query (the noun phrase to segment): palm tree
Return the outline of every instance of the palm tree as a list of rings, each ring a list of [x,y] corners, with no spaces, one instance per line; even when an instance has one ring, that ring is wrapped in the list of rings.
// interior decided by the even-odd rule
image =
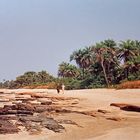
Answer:
[[[96,44],[96,47],[93,47],[93,53],[95,61],[95,62],[100,64],[103,70],[104,75],[107,85],[108,87],[109,85],[109,84],[106,72],[105,63],[105,56],[106,48],[102,48],[104,47],[100,44]]]
[[[63,77],[63,78],[66,77],[73,77],[73,78],[78,76],[80,73],[77,67],[68,63],[64,62],[63,62],[59,65],[58,72],[58,76]]]
[[[128,41],[121,41],[120,46],[119,52],[118,56],[120,60],[124,63],[128,62],[126,61],[130,61],[134,60],[134,56],[135,57],[137,53],[136,44],[135,43],[137,42],[130,40],[126,40]]]
[[[107,86],[109,87],[109,82],[108,78],[111,78],[109,77],[108,76],[110,71],[113,65],[115,68],[116,64],[118,65],[116,54],[116,53],[115,49],[116,51],[115,45],[116,45],[115,41],[111,40],[106,40],[103,42],[97,43],[95,47],[94,45],[92,48],[93,52],[93,57],[94,61],[92,62],[97,63],[99,63],[101,65],[104,75]]]
[[[116,49],[116,45],[117,45],[115,41],[111,39],[106,39],[108,40],[104,40],[104,41],[100,43],[102,44],[109,48],[114,49],[112,50]]]
[[[118,57],[122,64],[124,69],[125,77],[128,79],[130,68],[131,70],[133,66],[134,68],[134,62],[136,58],[137,60],[137,58],[140,54],[140,42],[136,40],[137,41],[130,40],[126,40],[128,41],[121,41],[120,46],[118,53]]]
[[[87,47],[83,49],[79,49],[78,51],[74,51],[72,55],[70,57],[70,61],[75,60],[77,64],[79,67],[80,68],[82,69],[83,73],[83,78],[84,80],[85,71],[88,67],[89,69],[90,64],[91,66],[92,60],[92,48],[91,47]]]

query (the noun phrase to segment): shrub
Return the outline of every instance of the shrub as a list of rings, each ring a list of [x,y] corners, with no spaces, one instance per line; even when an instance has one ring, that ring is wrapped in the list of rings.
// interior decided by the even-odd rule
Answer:
[[[136,88],[140,88],[140,80],[136,80],[138,81],[128,81],[124,82],[117,86],[117,89],[127,89]]]

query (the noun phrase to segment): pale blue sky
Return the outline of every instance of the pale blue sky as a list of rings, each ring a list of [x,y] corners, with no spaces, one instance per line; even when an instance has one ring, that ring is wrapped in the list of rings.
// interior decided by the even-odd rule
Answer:
[[[121,40],[132,39],[136,39],[140,40],[140,0],[0,0],[0,80],[5,79],[15,79],[16,76],[22,74],[27,71],[37,71],[46,70],[50,73],[56,75],[58,66],[62,61],[69,61],[69,57],[71,53],[75,50],[85,46],[89,46],[97,42],[105,39],[112,38],[117,41]]]

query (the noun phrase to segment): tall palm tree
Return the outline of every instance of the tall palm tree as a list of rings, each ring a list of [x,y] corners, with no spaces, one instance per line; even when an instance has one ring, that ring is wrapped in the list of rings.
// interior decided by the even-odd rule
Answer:
[[[128,61],[134,60],[134,56],[135,57],[137,53],[136,44],[135,45],[136,42],[132,40],[128,40],[126,41],[121,41],[121,43],[119,45],[120,47],[118,56],[120,60],[122,60],[123,63],[126,63]]]
[[[97,43],[96,45],[92,47],[93,52],[94,60],[93,62],[98,63],[101,65],[104,75],[107,86],[109,87],[109,82],[108,77],[109,79],[108,75],[110,71],[111,66],[114,65],[114,67],[117,63],[118,64],[116,55],[115,46],[116,45],[115,41],[111,40],[106,40],[103,42]]]
[[[128,79],[130,68],[131,70],[133,66],[134,68],[134,62],[136,58],[137,60],[137,58],[140,54],[140,42],[136,40],[137,41],[130,40],[126,40],[128,41],[121,41],[119,50],[118,55],[118,57],[122,64],[124,69],[125,77]]]
[[[100,64],[103,70],[104,75],[107,85],[108,87],[109,85],[109,84],[106,71],[105,64],[105,52],[106,48],[102,48],[104,47],[100,44],[96,44],[96,47],[93,47],[93,53],[95,61],[96,62]]]
[[[85,71],[91,64],[92,62],[92,48],[91,47],[87,47],[83,49],[79,49],[78,51],[74,51],[72,55],[70,57],[70,61],[75,60],[78,66],[82,69],[83,73],[83,77],[84,79]]]

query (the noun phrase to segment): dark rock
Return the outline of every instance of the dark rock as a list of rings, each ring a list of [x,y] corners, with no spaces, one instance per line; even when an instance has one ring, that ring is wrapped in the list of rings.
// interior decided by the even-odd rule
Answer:
[[[40,123],[40,126],[42,126],[46,128],[55,132],[59,132],[65,128],[57,122],[57,121],[52,118],[45,117],[35,116],[29,116],[31,117],[27,116],[29,117],[21,117],[20,116],[19,121],[21,121],[26,128],[28,130],[35,129],[36,127],[36,123]]]
[[[14,125],[12,125],[14,124],[9,121],[5,120],[0,120],[0,134],[11,134],[16,133],[20,130]]]
[[[4,110],[4,109],[0,111],[0,115],[14,114],[24,114],[33,115],[33,112],[32,111],[20,110]]]
[[[109,117],[105,119],[107,119],[107,120],[120,121],[124,118],[114,117]]]
[[[8,114],[8,108],[1,108],[0,111],[0,115],[4,115]]]
[[[110,111],[99,109],[98,108],[98,112],[103,113],[103,114],[110,113]]]
[[[140,112],[140,106],[137,106],[129,104],[116,103],[112,103],[111,105],[110,103],[110,106],[114,106],[118,107],[122,110],[129,111]]]
[[[60,131],[66,129],[55,120],[52,118],[48,118],[40,124],[45,127],[46,127],[46,128],[55,132],[62,132]]]
[[[78,113],[90,116],[95,117],[97,116],[95,112],[93,111],[83,111],[79,112],[75,112]]]
[[[129,105],[119,108],[122,110],[129,111],[140,112],[140,106]]]
[[[30,111],[34,111],[35,110],[33,105],[29,104],[24,104],[19,103],[19,104],[14,105],[16,106],[12,106],[12,109],[21,110]]]
[[[11,105],[4,105],[3,109],[8,110],[23,110],[30,111],[34,111],[34,106],[30,105],[32,104],[27,104],[17,103],[19,104]]]
[[[60,110],[60,107],[53,106],[45,105],[36,105],[35,107],[34,105],[35,111],[35,112],[40,113],[47,111],[48,112],[55,112],[56,110]]]
[[[0,107],[0,133],[3,134],[7,134],[16,133],[19,131],[18,127],[21,126],[25,128],[29,133],[30,134],[39,134],[42,130],[42,128],[46,128],[55,132],[60,132],[65,129],[61,124],[69,124],[78,125],[74,122],[70,120],[61,120],[57,121],[52,118],[47,117],[49,116],[56,115],[59,113],[78,113],[92,116],[94,114],[92,113],[86,112],[74,111],[68,108],[74,107],[69,105],[74,104],[78,104],[78,100],[76,98],[62,97],[55,97],[49,96],[45,94],[35,93],[17,93],[17,95],[10,101],[12,101],[12,105],[4,105],[4,107]],[[8,101],[9,103],[9,99],[7,100],[3,100],[3,99],[0,101]],[[14,119],[14,125],[12,122]]]
[[[25,117],[19,117],[19,120],[22,122],[28,122],[26,121],[35,122],[42,122],[43,120],[44,119],[37,116],[27,116]]]
[[[8,110],[8,114],[24,114],[33,115],[33,112],[31,111],[26,110],[28,111],[25,110]]]
[[[15,116],[3,115],[1,116],[0,114],[0,120],[17,120],[18,119],[17,116],[13,115]]]
[[[127,105],[128,104],[120,103],[111,103],[110,106],[121,107],[123,107]]]
[[[55,112],[60,113],[72,113],[73,111],[65,109],[64,109],[58,108],[60,109],[55,109]]]
[[[33,134],[31,135],[35,134],[33,135],[40,134],[42,130],[40,125],[36,123],[29,121],[24,121],[26,122],[22,122],[22,124],[26,129],[29,133],[29,134]]]

